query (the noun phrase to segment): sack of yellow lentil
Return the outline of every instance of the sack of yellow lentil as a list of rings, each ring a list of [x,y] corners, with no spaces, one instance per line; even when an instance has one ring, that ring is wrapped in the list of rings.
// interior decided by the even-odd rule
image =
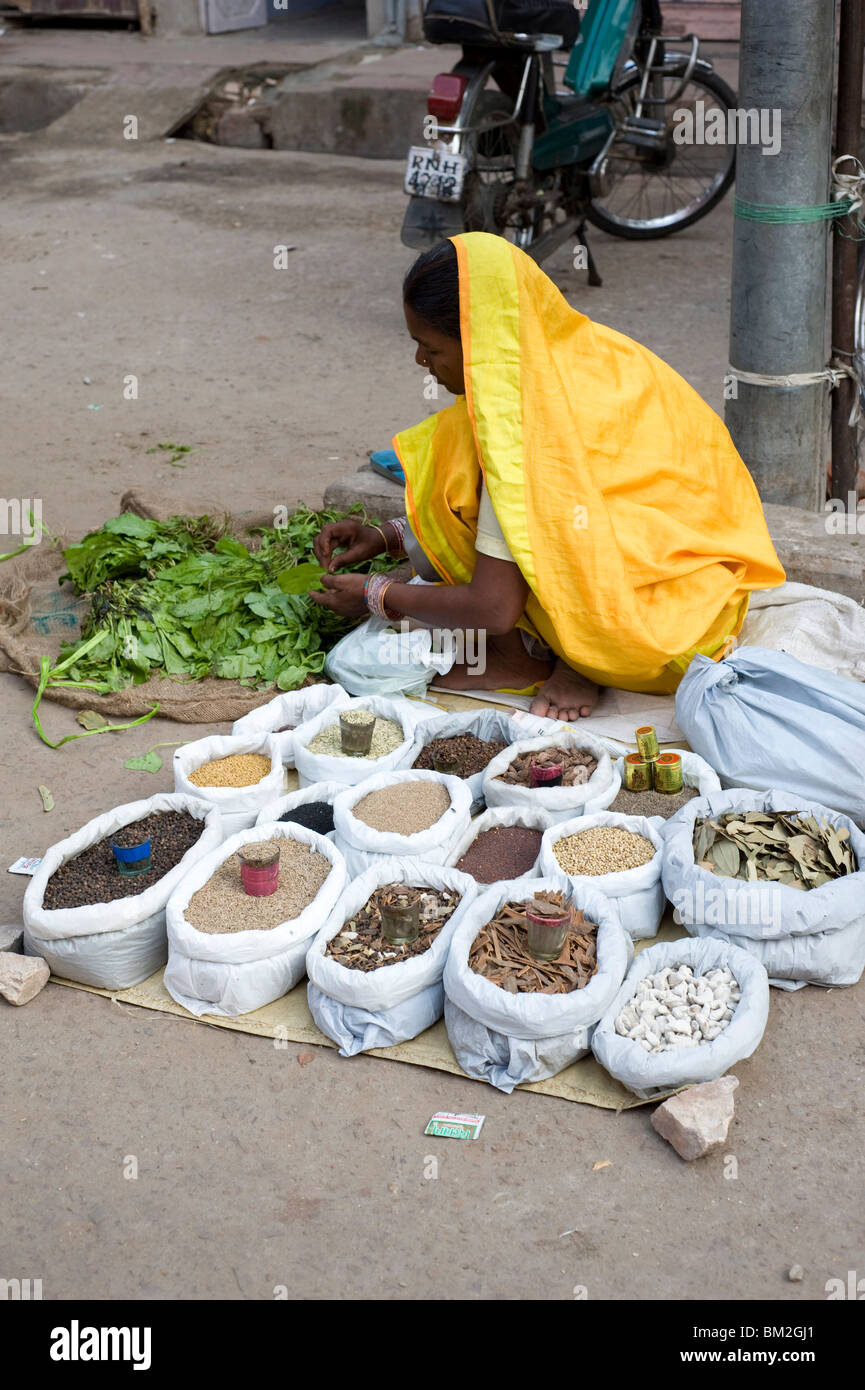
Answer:
[[[544,876],[561,878],[572,884],[595,888],[616,905],[623,927],[634,941],[656,936],[664,913],[666,898],[662,882],[663,840],[660,832],[665,822],[661,817],[626,816],[608,811],[555,824],[544,832],[539,860],[539,873]]]
[[[285,774],[277,740],[272,734],[252,732],[242,735],[211,735],[184,745],[175,751],[173,761],[175,790],[207,801],[220,810],[225,837],[252,826],[263,807],[283,793],[285,782]]]

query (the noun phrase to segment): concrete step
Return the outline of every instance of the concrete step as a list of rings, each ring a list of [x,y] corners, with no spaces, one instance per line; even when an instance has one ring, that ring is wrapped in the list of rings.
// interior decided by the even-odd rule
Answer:
[[[789,580],[847,594],[860,603],[865,603],[865,512],[859,512],[857,519],[861,529],[857,534],[835,534],[827,530],[827,515],[767,503],[764,509],[772,540]],[[405,513],[403,489],[380,475],[365,464],[356,473],[328,486],[324,498],[325,506],[347,509],[357,502],[362,503],[370,515],[384,520]]]

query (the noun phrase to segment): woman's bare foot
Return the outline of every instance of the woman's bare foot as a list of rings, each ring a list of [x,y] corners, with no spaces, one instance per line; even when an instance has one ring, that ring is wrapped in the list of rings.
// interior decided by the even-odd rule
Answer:
[[[570,722],[591,715],[598,698],[598,687],[577,673],[561,660],[557,660],[552,674],[541,686],[538,694],[532,701],[530,713],[540,716]]]
[[[532,658],[526,650],[520,632],[515,629],[509,633],[488,638],[485,650],[479,649],[475,663],[459,663],[444,675],[437,677],[434,684],[456,690],[499,690],[504,689],[521,690],[547,680],[553,672],[553,662]]]

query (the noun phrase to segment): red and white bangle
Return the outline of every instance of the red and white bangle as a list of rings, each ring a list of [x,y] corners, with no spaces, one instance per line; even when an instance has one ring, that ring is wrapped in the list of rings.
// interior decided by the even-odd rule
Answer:
[[[386,622],[391,620],[385,609],[384,602],[385,593],[393,581],[386,574],[374,573],[367,576],[364,586],[363,596],[367,607],[371,615]]]
[[[406,517],[389,518],[387,524],[393,528],[395,535],[393,546],[388,545],[388,554],[395,556],[400,555],[405,553],[405,535],[408,523]]]

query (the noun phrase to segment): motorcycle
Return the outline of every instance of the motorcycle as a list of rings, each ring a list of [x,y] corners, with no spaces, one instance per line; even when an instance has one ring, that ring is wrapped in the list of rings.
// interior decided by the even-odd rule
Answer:
[[[426,0],[423,32],[430,43],[461,43],[464,55],[450,72],[437,74],[429,91],[423,143],[409,150],[404,186],[409,199],[400,239],[417,250],[464,231],[481,230],[506,237],[539,261],[576,234],[586,249],[590,283],[601,283],[584,235],[586,220],[611,234],[632,239],[660,238],[692,225],[719,203],[734,180],[735,145],[697,143],[687,134],[726,117],[737,96],[700,54],[697,35],[671,40],[663,34],[659,0],[573,0],[581,14],[578,34],[568,57],[561,54],[563,35],[501,28],[508,0]]]

